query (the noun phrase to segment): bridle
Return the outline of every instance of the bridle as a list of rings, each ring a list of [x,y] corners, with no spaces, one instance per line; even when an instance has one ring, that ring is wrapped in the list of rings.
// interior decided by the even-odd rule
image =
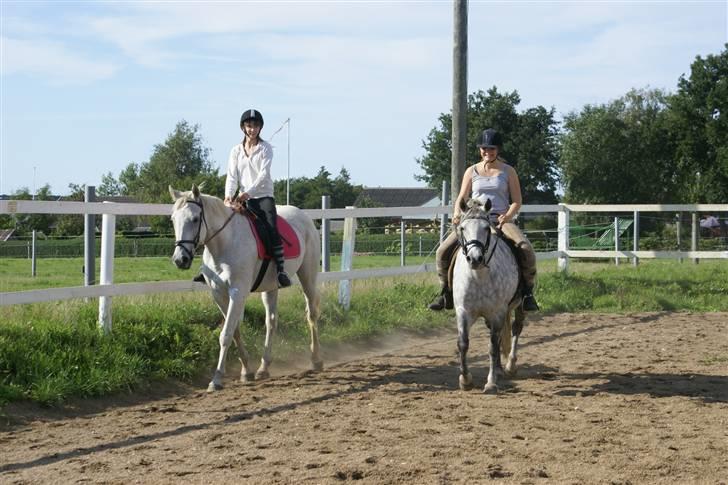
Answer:
[[[468,217],[459,222],[461,223],[465,220],[474,219],[479,219],[487,221],[488,226],[487,235],[485,243],[477,239],[465,240],[463,236],[462,230],[458,224],[457,231],[458,242],[461,247],[463,253],[466,257],[471,248],[474,247],[479,248],[483,254],[487,254],[491,241],[491,229],[493,225],[487,213],[486,213]],[[489,268],[488,264],[492,258],[495,252],[499,238],[496,237],[490,254],[483,264],[484,267]],[[500,233],[501,232],[500,228],[496,227],[496,232]]]
[[[193,240],[175,240],[175,247],[179,247],[191,260],[194,259],[194,254],[200,246],[200,238],[202,226],[204,222],[206,233],[210,231],[206,220],[204,207],[201,201],[189,199],[185,203],[197,205],[200,209],[201,212],[196,234]],[[207,238],[202,242],[201,246],[205,246],[227,226],[236,212],[232,211],[230,215],[221,227],[214,232],[211,236]],[[184,244],[192,244],[193,248],[191,252]]]

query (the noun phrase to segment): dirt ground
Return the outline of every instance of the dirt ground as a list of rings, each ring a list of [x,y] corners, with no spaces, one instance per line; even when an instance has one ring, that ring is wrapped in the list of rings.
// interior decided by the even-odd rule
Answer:
[[[487,369],[486,328],[480,323],[472,333],[470,357],[477,388],[466,393],[458,389],[454,327],[428,336],[389,337],[365,349],[328,349],[327,369],[318,375],[279,365],[272,379],[250,385],[239,384],[230,368],[225,390],[208,396],[204,386],[170,386],[147,394],[88,401],[55,411],[21,404],[8,407],[0,432],[0,483],[326,483],[481,483],[558,484],[728,483],[728,313],[649,313],[626,315],[564,314],[532,319],[522,336],[519,375],[495,396],[481,394]]]

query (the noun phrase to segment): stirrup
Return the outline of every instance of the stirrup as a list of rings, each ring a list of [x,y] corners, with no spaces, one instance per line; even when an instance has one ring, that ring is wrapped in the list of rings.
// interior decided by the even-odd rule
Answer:
[[[280,288],[283,288],[291,286],[291,281],[289,277],[285,271],[282,271],[278,273],[277,278],[278,284]]]

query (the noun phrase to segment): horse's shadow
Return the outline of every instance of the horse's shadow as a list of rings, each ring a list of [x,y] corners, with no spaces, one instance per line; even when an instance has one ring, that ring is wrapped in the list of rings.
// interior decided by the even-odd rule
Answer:
[[[647,373],[643,374],[627,373],[591,373],[579,374],[571,373],[558,377],[566,382],[565,388],[555,393],[558,395],[571,396],[579,393],[583,396],[591,396],[601,393],[631,395],[647,394],[654,398],[673,397],[679,396],[699,399],[705,403],[728,403],[728,376],[724,376],[697,374],[655,374]],[[580,385],[568,385],[569,380],[576,381],[600,381],[585,388]]]

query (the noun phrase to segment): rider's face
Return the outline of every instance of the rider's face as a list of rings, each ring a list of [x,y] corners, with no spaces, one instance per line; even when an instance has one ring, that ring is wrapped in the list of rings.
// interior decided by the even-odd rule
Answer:
[[[258,137],[262,127],[258,121],[252,120],[246,120],[243,124],[244,133],[248,138],[254,139]]]
[[[481,158],[487,162],[492,162],[497,158],[498,154],[498,149],[495,147],[480,147],[480,152]]]

